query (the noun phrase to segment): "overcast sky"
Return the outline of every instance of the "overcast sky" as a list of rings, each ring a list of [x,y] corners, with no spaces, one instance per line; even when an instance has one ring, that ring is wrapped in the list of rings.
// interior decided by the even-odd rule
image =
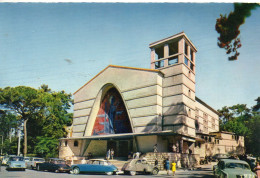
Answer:
[[[46,83],[53,90],[57,91],[64,90],[68,93],[73,93],[103,69],[109,64],[145,68],[150,68],[150,53],[149,44],[156,41],[183,31],[194,44],[198,50],[196,57],[196,96],[211,106],[216,109],[237,104],[246,104],[250,107],[256,104],[255,99],[260,96],[260,8],[253,10],[252,14],[240,28],[242,46],[238,61],[228,61],[225,51],[217,46],[217,39],[218,35],[215,29],[215,23],[220,14],[227,14],[233,10],[233,4],[229,3],[137,3],[17,3],[0,3],[0,88],[9,86],[13,87],[23,85],[37,88]]]

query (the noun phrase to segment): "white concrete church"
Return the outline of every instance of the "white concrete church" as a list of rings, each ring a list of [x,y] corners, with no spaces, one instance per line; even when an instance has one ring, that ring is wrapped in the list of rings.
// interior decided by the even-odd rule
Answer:
[[[74,110],[73,123],[71,127],[71,132],[67,138],[60,138],[59,157],[69,160],[80,160],[85,157],[90,153],[95,157],[104,157],[108,149],[114,148],[115,152],[115,157],[127,157],[128,153],[138,151],[144,153],[153,152],[153,147],[156,143],[159,152],[164,153],[192,154],[201,157],[218,153],[242,153],[244,149],[244,138],[227,132],[219,132],[219,119],[218,112],[196,96],[196,60],[195,55],[197,50],[193,43],[187,37],[184,32],[177,34],[150,44],[151,54],[151,69],[138,68],[110,65],[101,71],[83,86],[74,93]]]

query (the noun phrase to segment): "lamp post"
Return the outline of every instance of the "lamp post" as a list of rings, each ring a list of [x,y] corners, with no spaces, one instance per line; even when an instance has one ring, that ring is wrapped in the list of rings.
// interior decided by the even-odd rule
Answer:
[[[0,135],[2,138],[1,151],[1,156],[2,154],[3,148],[2,150],[3,144],[3,135]]]

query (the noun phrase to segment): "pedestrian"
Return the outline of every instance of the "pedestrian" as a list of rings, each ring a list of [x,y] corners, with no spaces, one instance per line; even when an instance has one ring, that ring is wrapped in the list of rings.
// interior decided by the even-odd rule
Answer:
[[[153,148],[155,153],[158,152],[157,145],[156,143]]]
[[[177,152],[177,148],[175,144],[173,144],[172,149],[172,150],[175,154]]]
[[[114,155],[114,151],[112,147],[110,154],[111,154],[111,159],[113,160]]]
[[[159,159],[155,158],[155,167],[158,167],[158,160]]]
[[[110,158],[110,148],[107,152],[106,159],[109,160]]]
[[[176,168],[176,164],[174,160],[172,163],[172,167],[173,177],[175,174]]]
[[[135,159],[138,159],[140,156],[140,152],[136,152],[135,155]]]
[[[169,159],[167,158],[164,163],[166,171],[167,171],[167,175],[169,175],[170,165]]]
[[[257,176],[257,178],[260,178],[260,165],[258,161],[255,168],[256,169],[254,169]]]

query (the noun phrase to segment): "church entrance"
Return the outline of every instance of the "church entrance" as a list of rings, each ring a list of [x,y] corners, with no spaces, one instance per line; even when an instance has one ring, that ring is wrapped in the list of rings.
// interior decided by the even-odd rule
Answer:
[[[110,150],[113,149],[114,151],[114,157],[127,157],[129,152],[133,151],[133,141],[131,140],[109,140],[107,143],[107,150],[110,149]]]

